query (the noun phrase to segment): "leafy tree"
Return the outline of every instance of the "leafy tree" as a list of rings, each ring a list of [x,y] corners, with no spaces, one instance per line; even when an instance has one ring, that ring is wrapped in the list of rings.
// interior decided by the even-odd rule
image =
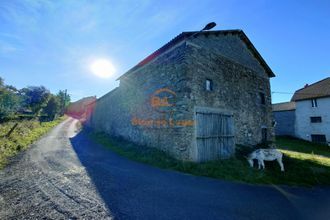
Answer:
[[[3,120],[3,119],[16,113],[20,106],[20,100],[18,96],[17,95],[5,90],[1,91],[0,92],[0,119]]]
[[[66,93],[68,92],[65,90],[60,90],[57,94],[57,96],[60,102],[60,114],[63,115],[67,106],[70,104],[70,95]]]
[[[19,90],[15,87],[11,85],[6,85],[6,87],[5,85],[6,89],[12,92],[17,94],[18,92],[19,94]]]
[[[4,85],[4,81],[2,77],[0,77],[0,87],[1,89]]]
[[[7,86],[4,84],[4,80],[0,77],[0,120],[4,120],[3,119],[12,115],[17,112],[17,111],[20,107],[21,101],[20,96],[16,93],[18,92],[14,92],[13,86]]]
[[[44,107],[43,112],[47,114],[49,118],[49,119],[53,120],[56,116],[56,115],[60,113],[60,110],[61,106],[59,98],[57,96],[51,95],[50,99],[48,101],[46,106]]]
[[[47,103],[50,96],[50,91],[43,86],[36,87],[38,86],[30,86],[20,90],[20,94],[24,97],[24,102],[26,107],[30,108],[35,115],[37,115],[39,114],[41,109],[46,106]]]

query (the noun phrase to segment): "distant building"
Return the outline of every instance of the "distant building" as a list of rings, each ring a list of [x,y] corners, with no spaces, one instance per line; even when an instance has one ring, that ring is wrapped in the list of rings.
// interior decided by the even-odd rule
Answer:
[[[289,135],[309,141],[323,143],[330,143],[330,77],[327,78],[310,85],[306,84],[303,88],[296,91],[293,96],[290,102],[273,104],[273,114],[276,122],[275,133],[277,135]]]
[[[296,91],[293,96],[291,100],[296,103],[295,120],[295,136],[302,139],[315,142],[330,143],[330,77],[327,78],[310,85],[307,85],[303,88]]]
[[[222,31],[188,32],[182,33],[143,60],[119,78],[120,86],[97,100],[94,110],[89,122],[90,126],[97,130],[105,132],[112,136],[120,137],[137,144],[158,148],[181,160],[204,161],[231,157],[235,151],[235,144],[252,145],[262,142],[273,140],[272,114],[270,86],[270,78],[275,75],[242,30],[224,30]]]
[[[90,96],[92,97],[86,97],[79,100],[75,102],[70,103],[66,110],[66,114],[71,116],[72,117],[80,119],[82,121],[87,120],[90,116],[93,110],[95,102],[96,102],[96,97],[94,96]]]
[[[273,104],[273,114],[275,122],[275,133],[276,135],[280,135],[295,136],[295,102],[285,102],[283,103]]]

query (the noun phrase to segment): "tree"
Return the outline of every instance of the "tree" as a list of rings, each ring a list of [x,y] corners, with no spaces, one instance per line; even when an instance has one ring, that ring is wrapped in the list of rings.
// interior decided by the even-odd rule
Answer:
[[[58,97],[53,95],[51,95],[50,99],[48,101],[46,106],[44,107],[43,112],[47,114],[49,119],[53,120],[56,116],[56,115],[60,113],[60,111],[61,105]]]
[[[46,106],[47,103],[50,96],[50,91],[43,86],[36,87],[38,86],[30,86],[20,90],[20,94],[24,97],[25,108],[26,107],[30,108],[35,115],[37,115],[39,114],[41,109]]]
[[[19,94],[19,90],[15,87],[11,85],[6,85],[6,87],[5,85],[6,89],[12,92],[17,94],[18,92]]]
[[[1,89],[4,85],[4,80],[1,76],[0,78],[0,87]]]
[[[21,101],[20,97],[14,90],[15,87],[11,86],[5,86],[4,81],[0,76],[0,120],[4,120],[3,119],[12,115],[15,114],[20,107],[21,103]]]
[[[63,115],[67,106],[70,104],[70,95],[66,93],[68,92],[65,90],[60,90],[57,95],[57,96],[59,100],[61,105],[60,106],[60,114]]]
[[[16,113],[20,106],[20,100],[18,96],[17,95],[6,90],[2,90],[1,92],[0,90],[0,119],[2,120],[7,117]]]

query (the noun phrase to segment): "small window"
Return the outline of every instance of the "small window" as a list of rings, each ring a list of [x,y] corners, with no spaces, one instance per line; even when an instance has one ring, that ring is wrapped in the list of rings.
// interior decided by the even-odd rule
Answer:
[[[321,143],[326,143],[326,136],[324,135],[316,134],[312,134],[311,136],[312,142]]]
[[[205,85],[206,87],[206,91],[212,91],[213,89],[213,81],[209,79],[206,79],[206,85]]]
[[[259,93],[260,99],[260,103],[264,105],[266,104],[265,95],[265,94],[261,92]]]
[[[311,124],[312,123],[321,123],[322,121],[322,117],[310,117]]]
[[[312,107],[317,107],[318,106],[317,103],[317,99],[312,99],[311,102],[312,103]]]

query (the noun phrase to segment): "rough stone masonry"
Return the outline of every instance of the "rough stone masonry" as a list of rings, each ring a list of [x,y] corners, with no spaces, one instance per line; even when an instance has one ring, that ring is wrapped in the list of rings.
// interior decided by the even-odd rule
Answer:
[[[158,148],[181,160],[204,161],[230,157],[235,151],[235,144],[254,145],[263,141],[269,141],[273,139],[270,84],[269,79],[275,76],[271,70],[246,36],[242,30],[222,30],[224,31],[190,32],[184,32],[146,58],[119,78],[121,85],[97,100],[88,125],[97,130],[105,132],[112,136],[123,138],[140,145]]]

